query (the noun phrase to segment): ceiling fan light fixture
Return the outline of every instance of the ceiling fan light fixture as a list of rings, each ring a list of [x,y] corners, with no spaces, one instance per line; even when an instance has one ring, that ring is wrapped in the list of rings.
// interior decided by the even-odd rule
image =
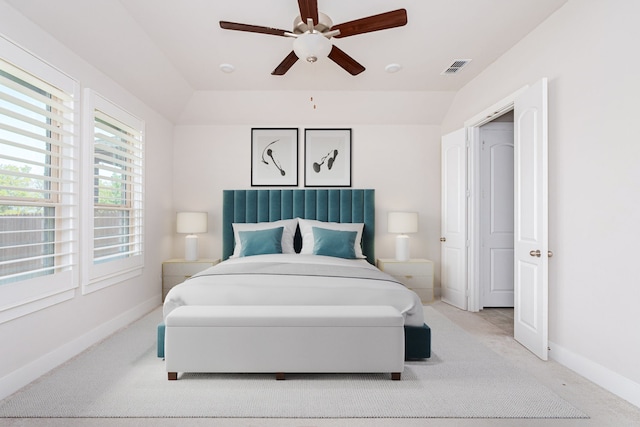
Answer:
[[[328,56],[332,48],[332,44],[322,33],[316,32],[310,32],[299,35],[293,43],[293,48],[296,55],[299,59],[303,59],[308,62],[313,63],[320,59]]]

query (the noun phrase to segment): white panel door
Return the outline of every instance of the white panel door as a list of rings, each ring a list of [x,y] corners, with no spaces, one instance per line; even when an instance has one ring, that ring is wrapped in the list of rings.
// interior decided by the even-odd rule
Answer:
[[[442,137],[441,161],[442,175],[441,250],[441,271],[442,301],[446,302],[463,310],[467,310],[467,249],[466,245],[467,237],[467,166],[466,129],[460,129]]]
[[[512,122],[493,122],[480,127],[481,160],[480,173],[480,282],[482,307],[514,307],[514,235],[513,231],[514,221],[514,127]]]
[[[515,151],[514,178],[515,213],[514,220],[514,275],[515,282],[514,309],[514,338],[543,360],[547,360],[548,346],[548,187],[547,132],[548,128],[547,111],[547,79],[542,79],[516,98],[514,109],[514,143]]]

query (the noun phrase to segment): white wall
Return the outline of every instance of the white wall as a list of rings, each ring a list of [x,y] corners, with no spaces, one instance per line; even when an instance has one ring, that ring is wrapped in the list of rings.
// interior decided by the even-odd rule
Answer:
[[[544,77],[549,77],[549,200],[550,249],[555,253],[549,264],[550,356],[640,407],[640,341],[637,329],[640,324],[640,280],[637,273],[640,199],[640,146],[635,126],[639,112],[640,90],[638,44],[640,33],[637,18],[640,14],[640,2],[624,0],[571,0],[563,7],[458,93],[443,123],[443,135],[463,126],[463,122],[523,86]]]
[[[4,2],[0,0],[0,29],[5,36],[76,79],[85,87],[90,87],[145,121],[146,125],[145,147],[146,151],[145,201],[147,210],[145,221],[145,267],[142,275],[132,280],[83,296],[78,288],[73,299],[0,325],[0,340],[2,347],[0,354],[0,399],[53,367],[160,304],[161,294],[161,261],[169,257],[173,235],[171,222],[172,212],[172,163],[171,159],[173,131],[172,124],[145,105],[96,69],[85,62],[14,10]]]
[[[394,257],[395,236],[386,232],[386,214],[392,210],[414,210],[420,213],[419,233],[411,236],[411,256],[431,258],[439,266],[440,188],[440,127],[425,125],[385,125],[357,124],[352,127],[352,188],[372,188],[376,190],[376,257]],[[211,126],[177,126],[175,132],[174,163],[174,189],[176,210],[204,210],[210,213],[210,228],[208,233],[200,236],[200,256],[218,258],[221,254],[221,208],[222,189],[250,189],[250,157],[251,125]],[[283,117],[278,123],[266,123],[259,115],[254,118],[257,127],[299,127],[299,188],[304,186],[303,156],[304,152],[304,128],[318,127],[331,128],[329,124],[314,122],[290,124]],[[177,234],[174,256],[182,258],[184,249],[183,236]]]

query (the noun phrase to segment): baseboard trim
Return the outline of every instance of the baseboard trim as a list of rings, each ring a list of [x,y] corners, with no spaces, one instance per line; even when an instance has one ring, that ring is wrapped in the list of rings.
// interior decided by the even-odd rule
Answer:
[[[549,354],[551,358],[605,389],[636,406],[640,408],[640,384],[633,381],[613,371],[565,348],[549,341],[549,345],[552,350]]]
[[[9,396],[48,372],[74,357],[107,337],[153,310],[161,303],[158,297],[153,297],[112,319],[72,341],[61,346],[32,362],[7,375],[0,379],[0,400]]]

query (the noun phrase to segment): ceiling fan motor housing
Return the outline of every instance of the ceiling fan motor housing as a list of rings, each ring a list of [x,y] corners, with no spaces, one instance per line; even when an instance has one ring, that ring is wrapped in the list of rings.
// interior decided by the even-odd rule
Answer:
[[[328,32],[332,28],[333,24],[332,20],[325,14],[319,11],[318,14],[319,22],[315,25],[314,29],[321,33]],[[306,32],[311,30],[308,26],[306,17],[297,16],[294,20],[293,27],[293,34],[302,34]]]

